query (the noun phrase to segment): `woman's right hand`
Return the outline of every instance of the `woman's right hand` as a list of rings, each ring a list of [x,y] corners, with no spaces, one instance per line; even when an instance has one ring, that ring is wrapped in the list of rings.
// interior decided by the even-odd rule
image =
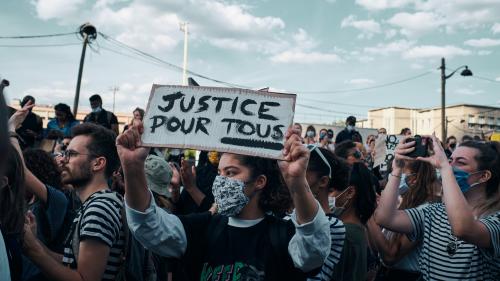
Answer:
[[[406,142],[407,137],[403,137],[399,142],[394,152],[393,168],[398,168],[400,169],[404,168],[404,161],[407,160],[414,160],[416,159],[406,156],[409,152],[410,153],[415,150],[415,147],[416,141]]]

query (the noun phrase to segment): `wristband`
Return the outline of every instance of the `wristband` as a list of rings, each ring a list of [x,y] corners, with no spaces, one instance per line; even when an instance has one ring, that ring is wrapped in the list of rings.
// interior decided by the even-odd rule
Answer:
[[[393,177],[396,177],[401,179],[403,177],[396,175],[395,175],[391,173],[389,175]]]

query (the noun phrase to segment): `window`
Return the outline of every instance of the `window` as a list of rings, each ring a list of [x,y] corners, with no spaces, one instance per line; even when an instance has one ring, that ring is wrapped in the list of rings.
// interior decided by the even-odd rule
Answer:
[[[500,126],[500,118],[497,118],[497,126]]]
[[[475,128],[475,124],[469,123],[468,124],[468,128],[470,129],[474,129]]]
[[[488,117],[488,125],[494,125],[495,123],[495,118],[493,117]]]
[[[495,130],[495,125],[490,125],[487,127],[491,130]]]
[[[485,124],[485,117],[483,116],[479,116],[478,119],[478,123],[482,125],[483,124]]]
[[[468,115],[468,123],[475,123],[476,121],[474,115]]]

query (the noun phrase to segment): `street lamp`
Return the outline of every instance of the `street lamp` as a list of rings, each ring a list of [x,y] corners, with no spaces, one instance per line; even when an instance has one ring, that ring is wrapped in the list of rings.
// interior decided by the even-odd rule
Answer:
[[[472,76],[473,74],[471,70],[469,70],[467,65],[461,66],[456,69],[448,75],[445,74],[445,70],[446,68],[445,64],[445,60],[446,59],[442,58],[441,63],[440,70],[441,68],[441,126],[442,130],[441,139],[443,142],[446,141],[447,136],[446,127],[447,127],[445,113],[445,90],[446,80],[450,78],[459,70],[463,68],[465,68],[460,74],[463,76]]]

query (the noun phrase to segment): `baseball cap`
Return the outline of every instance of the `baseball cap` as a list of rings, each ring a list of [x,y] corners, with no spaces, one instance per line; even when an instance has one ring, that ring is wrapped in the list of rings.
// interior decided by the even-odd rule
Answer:
[[[168,189],[170,183],[172,178],[173,172],[170,166],[166,160],[162,157],[155,155],[150,154],[146,159],[144,171],[145,170],[147,184],[151,191],[163,196],[170,197],[171,195]]]

